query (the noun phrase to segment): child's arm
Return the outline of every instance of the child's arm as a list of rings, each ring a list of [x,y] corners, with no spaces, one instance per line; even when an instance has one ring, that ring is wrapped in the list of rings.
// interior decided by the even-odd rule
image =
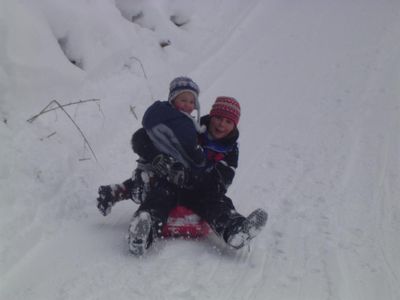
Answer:
[[[150,163],[152,167],[152,171],[160,177],[165,179],[170,182],[178,186],[183,186],[185,182],[187,172],[184,167],[181,163],[177,162],[171,157],[163,153],[156,148],[150,139],[145,129],[141,128],[134,133],[132,137],[132,147],[134,152],[136,153],[148,163]]]
[[[133,135],[131,141],[132,148],[134,152],[147,161],[150,162],[158,155],[162,152],[158,150],[150,139],[145,129],[143,128],[139,128]]]
[[[239,151],[237,146],[235,145],[231,151],[227,153],[223,160],[220,161],[215,164],[215,168],[218,170],[220,177],[222,181],[226,187],[227,188],[232,184],[238,164]]]
[[[174,108],[167,102],[157,101],[147,109],[143,117],[142,123],[143,127],[146,131],[148,137],[156,149],[172,157],[183,164],[186,168],[199,167],[203,167],[205,164],[205,159],[202,150],[198,145],[197,136],[198,133],[195,126],[192,118],[186,114]]]

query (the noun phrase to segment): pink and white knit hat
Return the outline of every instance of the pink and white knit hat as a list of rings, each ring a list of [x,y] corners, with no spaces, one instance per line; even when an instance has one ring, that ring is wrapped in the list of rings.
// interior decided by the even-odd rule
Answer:
[[[237,126],[240,116],[240,105],[238,101],[234,98],[233,97],[219,96],[216,100],[212,107],[210,112],[210,116],[217,116],[224,117],[233,121],[236,126]]]

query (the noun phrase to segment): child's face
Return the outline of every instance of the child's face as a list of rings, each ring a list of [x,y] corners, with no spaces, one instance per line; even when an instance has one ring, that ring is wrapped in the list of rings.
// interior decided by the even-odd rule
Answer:
[[[179,110],[187,113],[190,114],[192,113],[195,107],[195,97],[192,93],[188,92],[184,92],[180,94],[172,101],[174,107]]]
[[[208,130],[212,137],[216,139],[220,139],[225,137],[231,133],[235,127],[235,125],[233,121],[224,117],[218,116],[212,116],[210,120],[210,122]]]

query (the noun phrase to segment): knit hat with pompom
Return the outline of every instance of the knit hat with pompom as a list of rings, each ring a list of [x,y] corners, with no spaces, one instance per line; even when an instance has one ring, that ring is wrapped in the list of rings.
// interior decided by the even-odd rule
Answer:
[[[219,96],[216,100],[212,107],[210,112],[210,116],[218,116],[227,118],[234,122],[234,123],[236,127],[238,123],[240,118],[240,112],[241,110],[239,102],[234,98],[233,97]]]

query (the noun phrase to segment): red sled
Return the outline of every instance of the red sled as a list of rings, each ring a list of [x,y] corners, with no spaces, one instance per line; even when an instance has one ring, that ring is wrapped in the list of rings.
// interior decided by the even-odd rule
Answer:
[[[175,237],[180,236],[192,238],[197,238],[207,236],[211,231],[211,229],[207,223],[191,210],[183,206],[177,205],[170,213],[167,222],[162,229],[162,235],[165,237]]]

